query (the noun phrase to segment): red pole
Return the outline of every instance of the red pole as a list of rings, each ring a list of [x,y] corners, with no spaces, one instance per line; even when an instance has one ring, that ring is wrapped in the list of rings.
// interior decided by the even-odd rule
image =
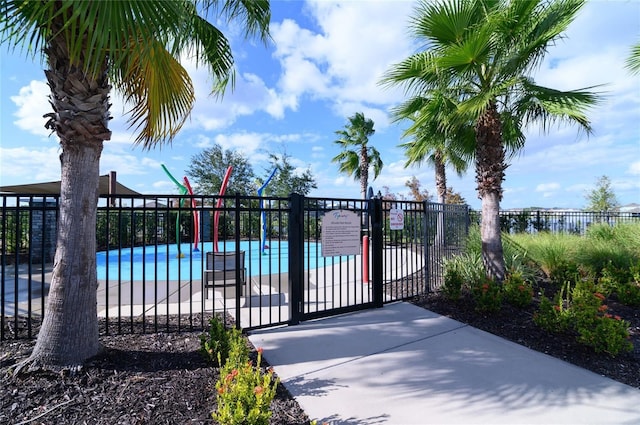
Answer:
[[[365,235],[363,237],[362,267],[363,268],[362,273],[362,284],[369,284],[369,237]]]
[[[223,205],[223,200],[222,196],[224,196],[225,192],[232,170],[232,166],[229,166],[226,171],[222,182],[218,200],[216,204],[216,209],[214,213],[213,246],[215,253],[219,252],[218,245],[218,230],[220,210],[218,209]]]

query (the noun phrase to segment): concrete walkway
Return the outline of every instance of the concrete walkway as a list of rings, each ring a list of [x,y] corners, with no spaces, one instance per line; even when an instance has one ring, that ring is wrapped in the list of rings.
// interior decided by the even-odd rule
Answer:
[[[264,349],[264,358],[272,365],[284,384],[312,420],[333,425],[402,424],[640,424],[640,391],[573,365],[407,303],[393,303],[383,308],[303,323],[297,326],[255,331],[248,336],[253,344]]]

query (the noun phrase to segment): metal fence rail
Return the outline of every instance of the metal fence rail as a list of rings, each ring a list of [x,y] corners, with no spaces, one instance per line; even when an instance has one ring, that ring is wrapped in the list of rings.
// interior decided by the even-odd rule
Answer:
[[[564,233],[584,235],[591,226],[595,224],[606,224],[612,226],[624,223],[635,223],[640,222],[640,213],[628,212],[603,212],[569,211],[529,210],[521,211],[501,211],[500,215],[501,227],[504,232],[511,233],[537,233],[541,232]]]
[[[209,316],[225,313],[244,329],[296,323],[302,320],[366,308],[379,307],[384,303],[420,295],[437,287],[441,279],[442,259],[459,251],[468,228],[469,218],[467,207],[402,201],[311,198],[294,195],[288,198],[143,195],[139,196],[112,196],[99,199],[96,224],[98,290],[97,295],[101,334],[168,331],[176,329],[176,323],[169,318],[177,316],[177,330],[198,330],[206,328]],[[58,215],[58,196],[3,195],[0,222],[0,339],[32,337],[44,314],[53,263]],[[322,221],[327,212],[346,209],[358,215],[361,225],[362,251],[356,255],[322,256]],[[220,285],[205,286],[204,274],[207,252],[244,252],[245,263],[225,275]],[[392,229],[391,214],[403,213],[403,227],[397,230]]]

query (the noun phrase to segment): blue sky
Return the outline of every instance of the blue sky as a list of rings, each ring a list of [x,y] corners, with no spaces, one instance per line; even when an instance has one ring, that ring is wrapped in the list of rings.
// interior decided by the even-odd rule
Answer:
[[[388,110],[403,100],[403,92],[381,88],[377,83],[387,67],[404,59],[419,47],[407,36],[406,23],[415,3],[408,1],[296,1],[272,0],[272,43],[265,48],[261,43],[243,41],[237,28],[222,28],[232,41],[237,63],[236,89],[219,101],[209,97],[209,83],[205,70],[197,69],[186,59],[183,64],[190,71],[199,96],[191,117],[173,143],[147,152],[132,145],[135,135],[127,127],[122,100],[117,96],[112,97],[112,140],[105,143],[101,161],[101,175],[116,170],[119,182],[142,193],[178,193],[159,165],[163,162],[178,180],[185,174],[192,156],[216,143],[247,155],[257,175],[268,175],[268,153],[287,153],[299,169],[310,167],[318,185],[311,196],[359,198],[359,183],[339,173],[331,158],[337,154],[335,131],[343,129],[348,117],[360,111],[375,122],[376,133],[369,140],[382,154],[384,172],[371,184],[376,192],[386,186],[391,192],[409,194],[404,182],[415,176],[430,193],[435,193],[433,170],[427,166],[405,168],[401,134],[406,125],[389,123]],[[640,203],[640,76],[632,76],[623,66],[632,45],[640,40],[640,1],[591,1],[566,33],[567,38],[548,50],[547,58],[534,76],[537,83],[564,91],[597,85],[604,96],[603,102],[589,113],[595,133],[588,137],[574,126],[555,128],[543,135],[538,128],[529,128],[525,150],[511,161],[504,184],[503,208],[540,207],[582,208],[586,204],[585,196],[601,175],[608,175],[620,204]],[[49,112],[48,91],[40,62],[0,47],[0,185],[59,180],[58,139],[44,128],[43,114]],[[481,207],[475,191],[473,167],[462,178],[449,171],[449,185],[462,194],[473,208]]]

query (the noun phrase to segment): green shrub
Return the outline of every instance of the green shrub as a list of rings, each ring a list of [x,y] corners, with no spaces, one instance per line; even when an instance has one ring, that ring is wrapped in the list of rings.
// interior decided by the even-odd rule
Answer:
[[[636,281],[625,284],[621,284],[616,287],[616,292],[618,300],[621,303],[628,306],[636,307],[640,306],[640,282],[634,282]]]
[[[631,351],[634,347],[629,340],[629,323],[623,320],[618,316],[612,316],[607,312],[608,308],[603,302],[606,298],[603,294],[594,291],[594,285],[589,282],[582,282],[574,288],[574,306],[575,328],[579,335],[578,341],[593,348],[597,352],[605,352],[615,357],[622,352]]]
[[[474,282],[480,282],[484,279],[485,275],[484,267],[482,262],[481,255],[466,253],[464,254],[458,255],[446,260],[444,264],[445,266],[445,274],[447,269],[455,269],[462,279],[463,281],[461,290],[463,291],[467,288],[473,286]]]
[[[558,292],[555,296],[553,301],[544,296],[541,297],[538,311],[534,314],[533,319],[536,324],[549,332],[565,332],[571,328],[572,324],[572,320],[570,307],[570,284],[566,283]]]
[[[601,271],[600,276],[598,279],[598,286],[597,290],[607,296],[611,295],[613,292],[617,292],[619,286],[627,282],[631,279],[631,274],[629,268],[621,268],[614,266],[612,262],[609,262]]]
[[[227,359],[230,357],[231,349],[234,345],[236,353],[244,348],[245,353],[248,357],[249,350],[240,330],[236,329],[226,329],[221,321],[216,316],[209,320],[210,325],[208,333],[204,334],[200,336],[201,344],[201,351],[206,358],[218,366],[223,366]]]
[[[229,360],[225,364],[220,373],[220,380],[216,383],[217,399],[217,410],[211,415],[221,425],[269,425],[271,414],[270,405],[276,393],[278,379],[274,377],[272,368],[263,372],[261,368],[262,349],[258,349],[258,357],[255,367],[242,350],[235,352],[238,347],[234,346],[231,351]]]
[[[485,278],[481,283],[474,283],[471,289],[473,298],[475,303],[476,310],[486,313],[493,313],[497,312],[501,309],[503,296],[501,286],[491,278]]]
[[[616,238],[616,228],[605,223],[596,223],[587,228],[586,237],[595,240],[599,240],[609,242],[613,242]]]
[[[629,339],[629,322],[623,320],[618,316],[613,317],[605,314],[597,317],[589,326],[578,326],[579,335],[578,340],[582,343],[591,347],[597,352],[605,352],[615,357],[622,352],[633,351],[633,346]]]
[[[507,302],[517,307],[523,308],[531,304],[533,297],[533,288],[531,283],[525,280],[520,272],[516,271],[514,272],[510,272],[503,283],[503,288],[504,296]]]
[[[551,269],[550,268],[549,276],[551,280],[555,285],[560,286],[568,282],[575,283],[579,278],[579,270],[577,264],[568,260],[560,260],[555,263]]]
[[[596,284],[592,281],[578,281],[572,291],[568,286],[563,287],[563,291],[559,291],[553,303],[543,296],[541,300],[539,309],[534,316],[534,322],[547,331],[574,330],[578,335],[577,339],[580,343],[590,346],[597,352],[605,352],[613,356],[632,350],[633,346],[629,340],[629,323],[616,316],[612,316],[607,312],[608,308],[603,302],[607,297],[596,290]]]
[[[511,273],[519,273],[525,281],[535,281],[540,275],[540,269],[533,260],[529,259],[525,252],[523,255],[514,253],[509,257],[505,257],[506,269]]]
[[[460,299],[464,282],[464,278],[459,266],[459,262],[450,260],[446,260],[444,263],[444,281],[441,290],[445,297],[451,300],[456,300]]]

